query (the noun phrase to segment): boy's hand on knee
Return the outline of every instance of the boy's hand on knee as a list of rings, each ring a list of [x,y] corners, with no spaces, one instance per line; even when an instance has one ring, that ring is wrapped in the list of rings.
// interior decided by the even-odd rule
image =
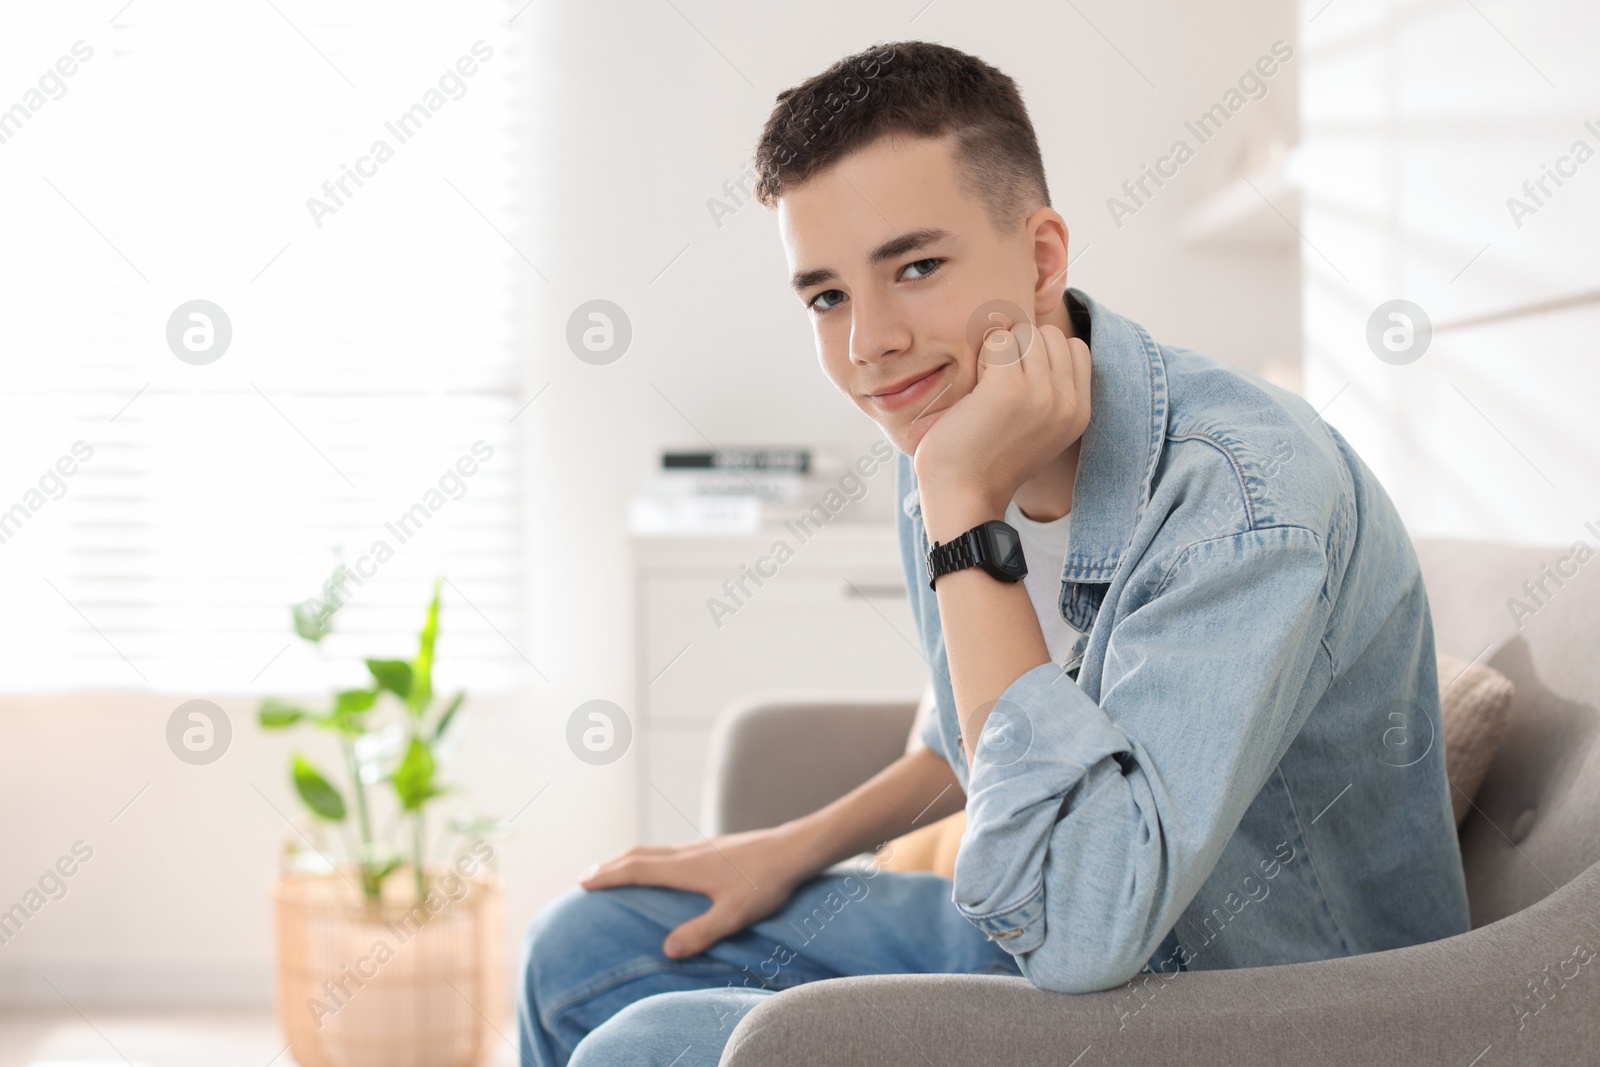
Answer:
[[[719,836],[714,839],[671,846],[636,846],[589,869],[578,884],[590,890],[633,884],[663,886],[701,893],[711,900],[707,910],[672,930],[662,945],[667,957],[679,959],[697,954],[780,908],[807,873],[796,864],[794,850],[783,835],[775,830],[756,830]]]

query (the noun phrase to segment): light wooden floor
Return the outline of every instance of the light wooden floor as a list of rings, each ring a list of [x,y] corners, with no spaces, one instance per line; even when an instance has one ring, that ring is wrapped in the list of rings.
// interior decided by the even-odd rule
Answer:
[[[285,1046],[271,1011],[198,1011],[103,1009],[84,1006],[82,1016],[72,1010],[0,1008],[0,1067],[130,1067],[230,1067],[299,1067]],[[498,1029],[507,1041],[497,1043],[485,1067],[517,1067],[515,1022],[511,1019]]]

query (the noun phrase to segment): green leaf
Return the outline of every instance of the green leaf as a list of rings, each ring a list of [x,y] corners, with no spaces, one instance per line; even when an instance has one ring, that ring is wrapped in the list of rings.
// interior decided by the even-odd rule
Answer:
[[[314,599],[291,605],[293,628],[296,634],[303,639],[314,644],[318,643],[332,632],[331,619],[333,613],[325,610],[318,601]]]
[[[370,709],[375,702],[379,691],[375,689],[354,689],[338,692],[336,699],[336,712],[360,712]]]
[[[432,736],[433,741],[437,743],[443,736],[464,699],[465,695],[464,690],[456,693],[445,709],[434,728]]]
[[[258,722],[263,728],[270,729],[284,728],[305,720],[314,720],[316,716],[300,708],[270,698],[263,701],[258,711]]]
[[[363,850],[363,868],[368,875],[376,880],[380,881],[399,867],[404,861],[403,855],[391,846],[380,844],[374,844]]]
[[[336,696],[335,708],[327,718],[324,723],[348,735],[359,735],[366,732],[367,726],[362,716],[374,703],[380,690],[373,688],[340,691]]]
[[[317,815],[325,820],[335,822],[342,821],[346,816],[346,807],[342,794],[307,760],[297,752],[293,758],[292,771],[295,788],[303,802]]]
[[[382,894],[382,882],[403,864],[404,860],[400,852],[387,844],[379,843],[371,843],[362,847],[360,854],[361,859],[360,868],[364,891],[369,898],[379,898]]]
[[[404,700],[409,698],[412,688],[413,675],[411,664],[400,660],[389,660],[367,659],[366,664],[380,691],[389,691]]]
[[[419,635],[419,650],[413,662],[413,684],[408,705],[415,716],[421,718],[432,698],[432,670],[439,620],[442,579],[436,579],[423,627]]]
[[[393,775],[393,784],[398,798],[404,810],[410,812],[418,811],[427,800],[444,792],[432,783],[436,767],[435,760],[427,744],[419,737],[413,736],[406,753]]]
[[[332,632],[332,621],[342,604],[337,598],[330,603],[320,598],[314,597],[291,606],[294,629],[297,635],[315,645]],[[342,595],[348,569],[344,563],[335,565],[328,581],[324,587],[324,592],[332,594],[336,598]]]

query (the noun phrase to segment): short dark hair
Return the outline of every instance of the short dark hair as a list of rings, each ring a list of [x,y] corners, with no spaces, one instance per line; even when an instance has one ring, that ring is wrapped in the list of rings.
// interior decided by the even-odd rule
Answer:
[[[998,231],[1009,232],[1037,208],[1051,204],[1036,135],[1014,80],[978,58],[945,45],[919,41],[880,44],[843,58],[823,72],[779,94],[755,150],[756,199],[773,208],[786,189],[798,186],[818,171],[889,133],[934,137],[955,134],[955,155],[965,189],[985,201],[987,213]]]

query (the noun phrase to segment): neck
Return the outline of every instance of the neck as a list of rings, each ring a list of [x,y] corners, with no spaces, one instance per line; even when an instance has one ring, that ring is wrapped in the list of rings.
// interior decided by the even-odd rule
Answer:
[[[1026,517],[1035,521],[1053,521],[1066,515],[1071,509],[1081,438],[1048,463],[1019,488],[1013,499]],[[1038,326],[1056,325],[1068,340],[1076,336],[1064,297],[1050,312],[1039,317]]]
[[[1079,442],[1075,443],[1049,463],[1019,488],[1013,499],[1024,515],[1033,521],[1046,522],[1062,518],[1071,510],[1079,453]]]

